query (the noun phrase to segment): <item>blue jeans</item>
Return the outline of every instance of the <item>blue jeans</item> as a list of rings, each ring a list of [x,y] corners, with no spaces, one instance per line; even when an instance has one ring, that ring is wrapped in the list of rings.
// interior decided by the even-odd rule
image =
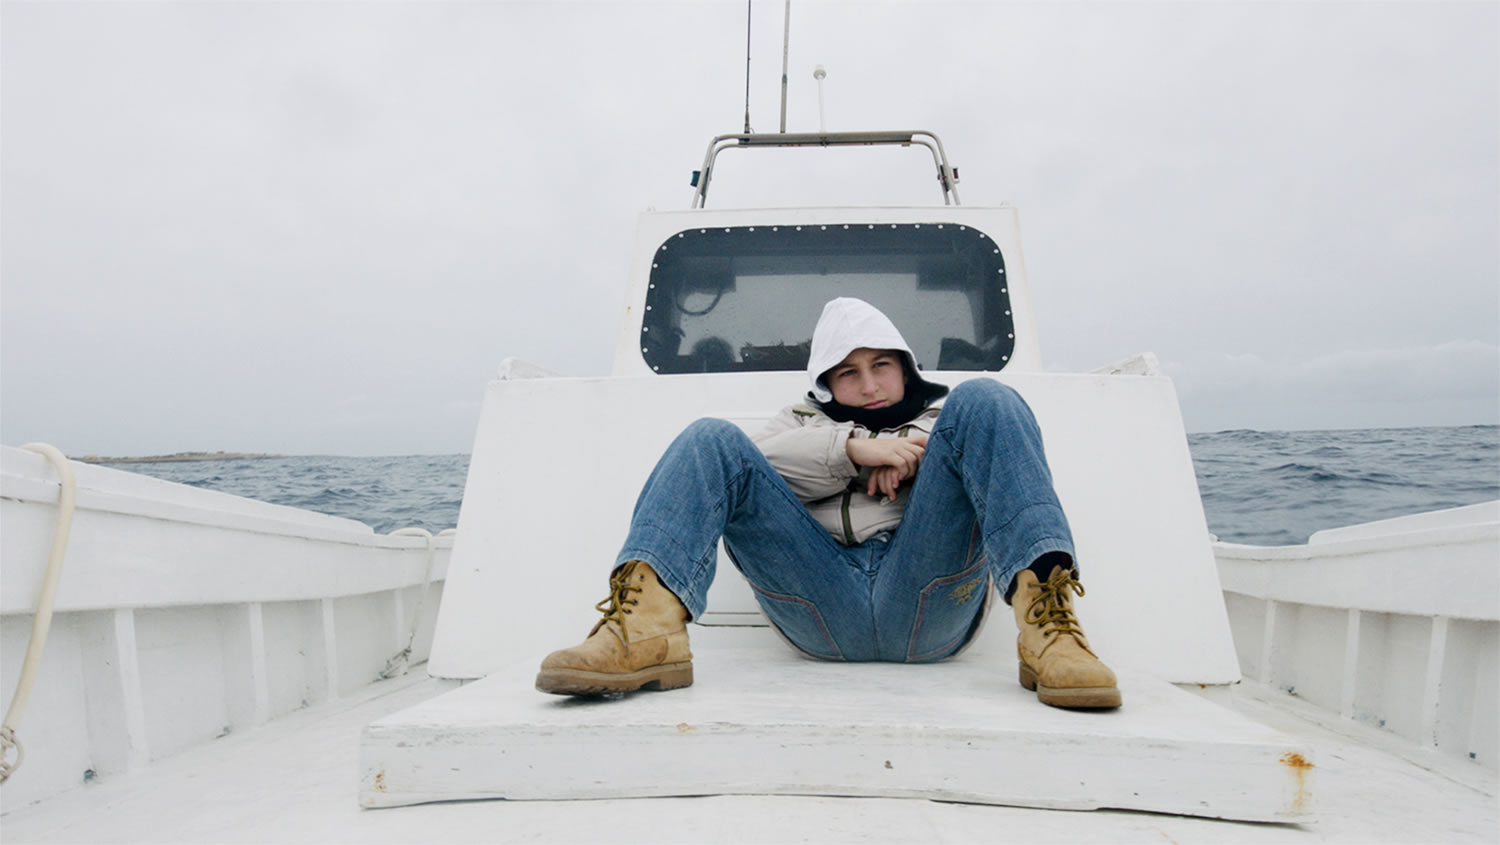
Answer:
[[[704,611],[721,538],[767,616],[795,645],[812,656],[834,660],[916,662],[938,660],[955,654],[977,630],[989,580],[1005,589],[1015,574],[1049,551],[1073,555],[1071,532],[1053,489],[1040,433],[1030,409],[1016,391],[990,379],[965,382],[952,391],[935,423],[899,528],[854,546],[839,545],[813,517],[753,443],[737,426],[722,420],[702,419],[691,424],[664,453],[639,496],[628,536],[615,565],[636,559],[649,563],[695,618]]]

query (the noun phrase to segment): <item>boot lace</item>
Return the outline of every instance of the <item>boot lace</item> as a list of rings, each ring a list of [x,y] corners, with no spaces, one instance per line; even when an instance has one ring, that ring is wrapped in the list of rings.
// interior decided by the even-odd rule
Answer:
[[[1085,595],[1084,586],[1074,576],[1073,569],[1054,569],[1047,582],[1038,584],[1039,593],[1028,606],[1025,616],[1029,622],[1043,628],[1043,639],[1049,639],[1055,634],[1071,634],[1082,636],[1083,632],[1071,605],[1070,590],[1079,597]]]
[[[610,578],[611,594],[596,604],[595,609],[602,613],[603,617],[590,632],[590,636],[609,622],[615,622],[614,630],[624,644],[629,645],[629,636],[624,621],[624,616],[632,612],[628,607],[639,603],[638,599],[631,598],[629,594],[633,592],[641,592],[643,588],[630,582],[636,567],[636,562],[631,561],[624,566]]]

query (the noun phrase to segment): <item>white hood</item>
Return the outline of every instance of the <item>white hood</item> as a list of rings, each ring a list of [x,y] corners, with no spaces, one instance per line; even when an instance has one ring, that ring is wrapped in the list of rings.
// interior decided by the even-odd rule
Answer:
[[[856,298],[842,297],[827,302],[813,334],[807,371],[813,396],[819,403],[832,401],[831,391],[820,380],[821,375],[844,360],[852,350],[860,348],[901,350],[907,356],[912,374],[916,372],[916,360],[908,344],[892,322],[880,311],[865,301]]]

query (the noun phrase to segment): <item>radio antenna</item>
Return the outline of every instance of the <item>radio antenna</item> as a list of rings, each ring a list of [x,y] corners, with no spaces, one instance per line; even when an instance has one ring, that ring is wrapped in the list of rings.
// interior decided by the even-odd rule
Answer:
[[[745,134],[751,134],[750,113],[750,88],[751,34],[751,12],[752,0],[747,0],[747,38],[746,61],[746,83],[744,129]]]
[[[783,66],[781,80],[781,97],[780,130],[782,134],[786,134],[787,87],[788,83],[789,31],[790,19],[790,6],[791,0],[786,0],[785,8]]]
[[[819,129],[820,133],[826,132],[826,128],[824,114],[823,81],[827,74],[825,67],[820,64],[814,68],[813,76],[818,84],[819,108]]]

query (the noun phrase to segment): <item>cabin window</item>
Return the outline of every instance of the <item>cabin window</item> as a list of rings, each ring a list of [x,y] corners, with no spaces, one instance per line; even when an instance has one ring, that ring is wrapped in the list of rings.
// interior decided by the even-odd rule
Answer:
[[[896,224],[853,224],[696,228],[683,231],[660,245],[654,258],[640,339],[644,360],[659,373],[801,370],[807,366],[812,332],[825,301],[841,296],[861,297],[886,313],[902,332],[924,369],[1000,371],[1007,365],[1015,345],[1003,256],[994,240],[971,226],[948,223]]]

